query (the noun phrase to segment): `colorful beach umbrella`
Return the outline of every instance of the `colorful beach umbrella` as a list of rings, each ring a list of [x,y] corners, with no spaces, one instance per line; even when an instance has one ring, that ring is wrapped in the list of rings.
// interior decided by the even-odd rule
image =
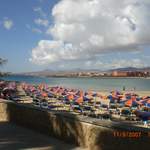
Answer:
[[[77,97],[76,102],[80,104],[83,103],[83,97],[82,96],[78,98]]]
[[[42,92],[41,95],[43,97],[48,97],[48,94],[46,92]]]
[[[129,99],[131,100],[127,100],[125,103],[125,107],[126,106],[130,107],[139,105],[138,102],[135,101],[135,100]]]
[[[74,95],[73,94],[69,94],[68,96],[67,94],[67,99],[71,101],[72,100],[74,99]]]

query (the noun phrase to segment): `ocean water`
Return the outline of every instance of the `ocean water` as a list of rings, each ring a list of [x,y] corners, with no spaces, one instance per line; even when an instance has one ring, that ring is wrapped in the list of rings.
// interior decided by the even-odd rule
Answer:
[[[122,90],[125,85],[126,90],[132,90],[135,88],[136,91],[150,91],[150,79],[146,78],[64,78],[48,77],[50,78],[44,77],[36,77],[28,76],[16,75],[12,75],[14,76],[2,77],[1,79],[12,81],[18,81],[30,83],[35,84],[45,83],[51,86],[61,86],[71,88],[76,88],[86,90],[104,91],[117,90]]]

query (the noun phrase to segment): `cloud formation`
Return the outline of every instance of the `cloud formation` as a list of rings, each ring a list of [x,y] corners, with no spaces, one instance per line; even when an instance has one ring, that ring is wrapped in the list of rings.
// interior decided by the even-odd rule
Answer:
[[[13,26],[13,21],[7,18],[4,18],[3,23],[4,28],[8,30],[10,30]]]
[[[52,38],[52,40],[43,40],[39,41],[38,45],[32,50],[32,62],[42,64],[48,64],[56,62],[60,62],[68,60],[75,60],[77,61],[82,59],[90,61],[94,61],[93,57],[100,55],[104,53],[108,53],[116,51],[130,51],[139,50],[141,45],[150,44],[150,30],[149,26],[150,22],[150,12],[149,14],[150,6],[150,0],[86,0],[62,0],[54,6],[52,11],[52,15],[54,19],[53,25],[49,26],[47,32]]]
[[[33,11],[38,13],[42,18],[46,18],[47,16],[45,12],[43,11],[41,7],[37,7],[33,8]]]
[[[33,28],[32,31],[32,32],[41,34],[43,32],[41,30],[37,28]]]
[[[39,18],[37,19],[35,19],[34,22],[38,25],[46,27],[48,26],[49,22],[47,19],[43,19]]]
[[[148,65],[144,63],[142,63],[144,62],[140,59],[135,58],[137,59],[125,60],[127,59],[123,59],[117,60],[119,59],[112,60],[112,62],[110,63],[102,64],[106,67],[103,67],[108,69],[111,68],[116,68],[131,67],[137,67],[138,68],[145,67]]]

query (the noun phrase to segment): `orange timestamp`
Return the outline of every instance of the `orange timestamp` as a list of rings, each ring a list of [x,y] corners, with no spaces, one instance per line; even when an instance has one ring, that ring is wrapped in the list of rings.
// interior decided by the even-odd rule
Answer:
[[[142,134],[140,131],[135,132],[137,131],[114,131],[113,134],[114,137],[127,138],[140,138]],[[149,135],[150,137],[150,132]]]

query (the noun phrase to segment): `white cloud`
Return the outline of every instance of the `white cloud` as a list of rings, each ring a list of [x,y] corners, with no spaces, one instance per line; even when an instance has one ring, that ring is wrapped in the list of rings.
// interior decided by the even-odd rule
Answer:
[[[43,34],[42,30],[41,30],[37,28],[32,27],[28,24],[25,25],[27,29],[35,33],[41,34],[42,32]]]
[[[99,68],[104,69],[118,68],[127,67],[136,67],[138,68],[145,67],[148,65],[142,61],[142,60],[138,58],[130,59],[123,59],[117,58],[119,59],[114,59],[110,61],[104,62],[103,62],[99,60],[90,61],[86,61],[84,64],[84,68],[92,68],[99,69],[97,68],[101,69]]]
[[[3,23],[4,28],[8,30],[10,30],[13,26],[13,21],[7,18],[4,18]]]
[[[42,31],[41,30],[37,28],[33,28],[32,31],[32,32],[36,33],[40,33],[41,35]]]
[[[37,47],[35,47],[32,51],[32,58],[31,60],[37,64],[42,64],[53,63],[60,60],[73,60],[77,59],[78,55],[77,56],[78,51],[79,50],[74,48],[73,49],[72,44],[65,44],[61,41],[52,41],[46,40],[42,40],[38,43]],[[74,54],[74,55],[71,54],[75,53]]]
[[[149,26],[150,22],[150,15],[149,11],[150,7],[150,1],[148,0],[98,0],[62,0],[55,5],[52,11],[52,15],[54,18],[54,23],[49,28],[46,32],[52,36],[53,40],[49,41],[45,41],[43,40],[38,43],[37,47],[32,50],[32,61],[38,63],[46,64],[56,62],[60,62],[66,60],[74,60],[87,59],[93,62],[93,57],[100,54],[105,53],[116,51],[127,51],[142,50],[138,47],[145,44],[150,44],[150,30]],[[123,65],[123,61],[119,63]]]
[[[110,65],[109,63],[107,67],[110,68],[115,68],[130,67],[137,67],[138,68],[145,67],[148,65],[144,63],[143,62],[143,61],[139,59],[130,59],[132,60],[120,59],[121,60],[116,59],[115,61],[114,59]]]
[[[39,19],[35,19],[34,21],[37,25],[41,25],[42,26],[47,27],[49,23],[49,21],[45,19],[37,18]]]
[[[43,11],[41,7],[37,7],[33,8],[33,11],[38,13],[41,17],[45,18],[47,16],[45,12]]]

